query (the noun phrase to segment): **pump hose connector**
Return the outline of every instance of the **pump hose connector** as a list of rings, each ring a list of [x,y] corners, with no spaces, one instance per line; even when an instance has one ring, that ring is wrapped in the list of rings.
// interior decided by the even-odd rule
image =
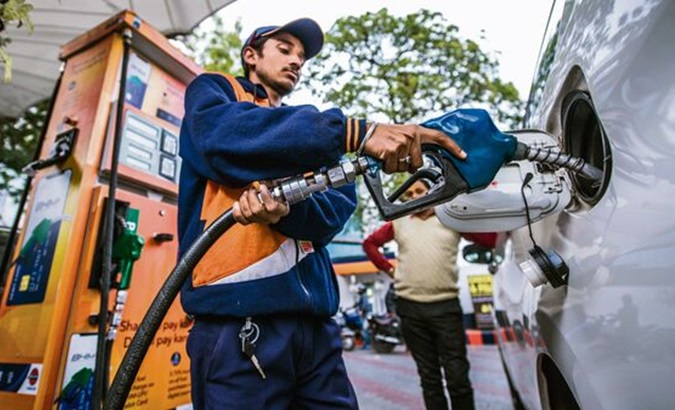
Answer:
[[[362,174],[367,171],[372,164],[364,157],[358,157],[352,160],[346,159],[335,165],[330,167],[291,178],[277,181],[277,185],[272,188],[272,196],[277,200],[292,204],[300,202],[309,197],[312,193],[325,191],[330,187],[335,188],[353,182],[357,176]]]
[[[593,181],[600,182],[603,177],[603,172],[599,169],[592,165],[587,163],[583,158],[576,158],[562,152],[558,149],[538,147],[530,146],[518,141],[513,160],[527,160],[564,168],[581,175]]]

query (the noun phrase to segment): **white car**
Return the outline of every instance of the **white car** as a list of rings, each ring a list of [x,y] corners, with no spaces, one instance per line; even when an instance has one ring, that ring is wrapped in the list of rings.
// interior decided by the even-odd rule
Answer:
[[[571,0],[554,2],[527,110],[526,127],[543,131],[562,152],[583,159],[603,173],[595,180],[525,162],[511,163],[496,176],[501,182],[475,194],[463,195],[435,209],[450,227],[466,231],[465,223],[484,231],[497,230],[510,231],[505,246],[505,259],[494,278],[495,317],[501,353],[518,405],[530,409],[674,409],[675,403],[675,0]],[[491,211],[484,207],[510,195],[509,210]],[[452,214],[461,201],[464,215]],[[523,185],[526,171],[535,176]],[[530,218],[522,197],[529,201]]]

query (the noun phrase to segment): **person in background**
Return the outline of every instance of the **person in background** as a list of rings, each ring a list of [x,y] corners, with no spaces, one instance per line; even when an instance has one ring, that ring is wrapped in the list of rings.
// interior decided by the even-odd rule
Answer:
[[[473,389],[469,377],[469,362],[467,356],[462,310],[458,298],[458,278],[457,257],[460,234],[442,225],[435,215],[433,207],[385,224],[365,239],[363,246],[364,251],[377,268],[385,272],[394,280],[396,296],[396,312],[400,318],[403,336],[415,362],[420,379],[426,408],[430,410],[448,409],[443,382],[444,376],[453,410],[474,409]],[[429,188],[427,181],[420,178],[403,195],[403,200],[413,200],[426,194]],[[391,240],[397,241],[398,249],[398,263],[395,269],[378,249]]]
[[[336,280],[326,245],[339,233],[357,206],[354,184],[314,194],[303,202],[290,206],[274,199],[264,181],[300,174],[338,162],[345,153],[367,154],[382,161],[384,172],[413,172],[422,165],[421,143],[437,143],[460,158],[467,156],[446,134],[411,124],[379,124],[345,116],[339,108],[322,111],[311,105],[287,106],[281,100],[291,93],[300,79],[303,65],[321,50],[324,36],[317,22],[305,17],[280,26],[264,26],[253,31],[240,50],[245,77],[234,77],[225,73],[207,73],[199,75],[187,86],[180,140],[181,169],[178,207],[179,257],[183,256],[205,228],[231,207],[237,224],[220,237],[199,262],[181,290],[182,308],[196,319],[186,343],[191,363],[192,402],[195,409],[358,409],[353,387],[347,376],[341,350],[340,329],[331,318],[339,308]]]

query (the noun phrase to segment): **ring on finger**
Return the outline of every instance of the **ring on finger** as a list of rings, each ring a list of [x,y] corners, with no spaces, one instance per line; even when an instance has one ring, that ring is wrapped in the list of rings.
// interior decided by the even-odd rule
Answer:
[[[411,161],[411,156],[409,155],[402,158],[399,158],[398,161],[404,163],[409,164]]]

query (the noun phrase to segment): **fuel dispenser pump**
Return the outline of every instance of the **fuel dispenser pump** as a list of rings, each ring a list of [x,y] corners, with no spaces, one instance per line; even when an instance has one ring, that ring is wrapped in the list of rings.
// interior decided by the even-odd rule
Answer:
[[[174,263],[177,252],[176,234],[177,218],[178,135],[183,113],[184,88],[202,69],[168,42],[161,34],[131,11],[122,11],[61,47],[63,70],[47,117],[41,154],[23,170],[33,178],[20,234],[10,262],[0,310],[0,409],[86,409],[100,406],[107,390],[108,374],[114,374],[155,293],[159,291]],[[190,404],[189,366],[184,345],[191,322],[175,300],[167,309],[126,400],[126,409],[179,408]],[[105,226],[117,226],[115,234]]]
[[[114,267],[112,271],[111,288],[115,289],[114,305],[109,325],[105,327],[107,331],[103,339],[105,352],[103,356],[106,368],[110,366],[110,354],[119,326],[122,321],[131,281],[134,263],[140,258],[145,242],[144,238],[137,233],[139,212],[135,209],[130,209],[128,202],[116,201],[114,206],[115,214],[113,225],[112,263]],[[78,371],[62,389],[55,401],[61,409],[82,409],[91,407],[94,400],[95,369],[83,368]],[[97,288],[101,278],[101,262],[98,257],[94,263],[94,271],[89,280],[90,288]],[[93,326],[97,326],[102,319],[100,314],[89,315],[89,323]],[[97,247],[100,250],[103,246],[100,242]],[[99,235],[99,243],[103,237],[103,236]],[[106,231],[104,226],[100,233]]]

